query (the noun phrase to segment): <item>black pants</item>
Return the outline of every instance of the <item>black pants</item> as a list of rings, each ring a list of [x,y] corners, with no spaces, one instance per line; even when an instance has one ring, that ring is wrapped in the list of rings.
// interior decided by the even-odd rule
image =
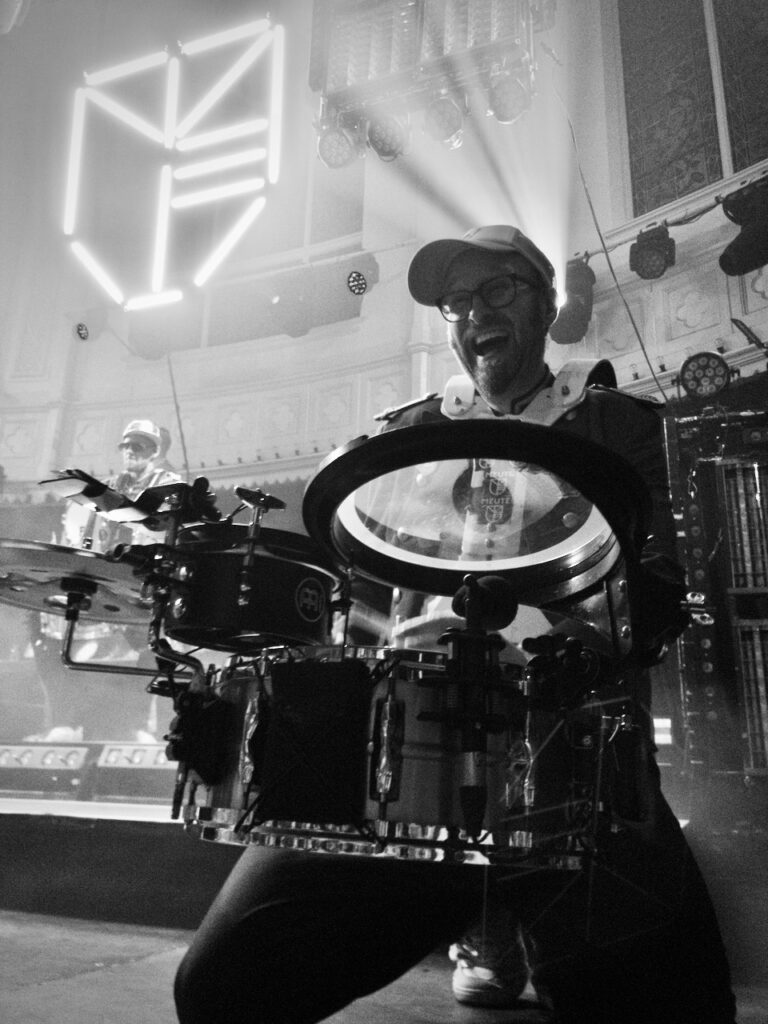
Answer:
[[[713,909],[701,876],[678,825],[658,789],[650,827],[622,830],[609,840],[602,857],[579,871],[525,870],[417,863],[248,848],[244,853],[210,909],[177,973],[176,1002],[181,1024],[252,1022],[263,1024],[305,1024],[321,1020],[395,980],[440,945],[455,940],[481,917],[489,904],[508,913],[511,943],[515,925],[521,922],[538,992],[551,1003],[559,1021],[587,1024],[731,1024],[736,1018],[729,971]]]

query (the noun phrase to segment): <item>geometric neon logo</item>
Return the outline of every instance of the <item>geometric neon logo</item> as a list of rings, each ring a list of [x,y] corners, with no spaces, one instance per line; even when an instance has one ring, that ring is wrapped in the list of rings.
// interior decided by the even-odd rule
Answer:
[[[169,264],[169,240],[175,219],[215,208],[217,231],[188,274],[187,286],[204,286],[263,211],[271,188],[279,181],[283,110],[284,28],[263,19],[185,43],[83,75],[86,83],[75,91],[66,180],[63,229],[75,257],[112,300],[129,310],[177,302],[183,298],[184,287],[179,287],[177,268]],[[96,245],[80,231],[92,204],[99,201],[82,183],[89,158],[89,125],[95,117],[108,121],[111,130],[138,134],[150,191],[130,215],[146,225],[146,269],[141,271],[141,288],[120,279],[116,255],[121,241],[115,237]],[[235,119],[227,100],[258,74],[257,106]],[[204,85],[191,71],[207,59],[216,72],[203,77]]]

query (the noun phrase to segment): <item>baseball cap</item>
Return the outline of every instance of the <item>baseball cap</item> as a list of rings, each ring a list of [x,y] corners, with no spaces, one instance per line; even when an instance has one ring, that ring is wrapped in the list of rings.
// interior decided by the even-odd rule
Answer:
[[[410,293],[416,302],[425,305],[435,305],[445,293],[445,281],[451,265],[456,258],[467,251],[482,250],[497,252],[501,255],[518,252],[534,267],[551,293],[551,298],[554,303],[554,268],[542,251],[518,228],[508,225],[492,225],[471,229],[460,239],[443,239],[428,243],[417,252],[410,265],[408,279]]]
[[[159,450],[161,439],[161,435],[159,427],[150,420],[133,420],[125,428],[122,436],[124,442],[127,438],[138,437],[150,441]]]

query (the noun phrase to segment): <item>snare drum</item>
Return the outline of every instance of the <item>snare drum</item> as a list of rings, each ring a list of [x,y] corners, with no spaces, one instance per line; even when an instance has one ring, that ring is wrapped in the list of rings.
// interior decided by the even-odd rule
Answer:
[[[221,742],[219,783],[197,786],[184,814],[187,829],[202,840],[314,852],[462,863],[521,862],[544,858],[549,866],[573,866],[562,812],[537,818],[532,780],[533,756],[528,738],[529,718],[520,684],[520,666],[502,665],[496,685],[489,687],[486,753],[463,753],[455,717],[457,694],[445,653],[384,648],[319,647],[301,650],[270,650],[257,660],[241,661],[222,671],[217,694],[237,709],[237,724]],[[469,834],[465,826],[461,792],[469,780],[483,788],[485,805],[482,833]],[[566,786],[559,802],[567,803]]]
[[[249,546],[246,527],[230,524],[207,524],[180,530],[174,554],[175,567],[172,576],[164,623],[166,635],[181,643],[229,652],[248,653],[266,647],[289,643],[304,645],[328,643],[329,638],[332,590],[336,580],[310,539],[302,535],[262,528],[257,543]]]

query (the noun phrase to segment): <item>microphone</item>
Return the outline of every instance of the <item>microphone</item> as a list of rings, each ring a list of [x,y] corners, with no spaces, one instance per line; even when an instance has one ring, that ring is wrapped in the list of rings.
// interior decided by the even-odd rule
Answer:
[[[286,503],[275,497],[266,493],[259,488],[252,490],[237,486],[235,489],[235,493],[241,500],[251,508],[257,508],[283,510],[286,508]]]
[[[739,319],[731,318],[731,321],[737,328],[747,339],[750,343],[763,350],[768,350],[768,347],[749,326]]]
[[[468,626],[473,618],[472,626],[494,631],[503,629],[513,621],[517,613],[519,605],[510,585],[504,578],[492,575],[478,577],[470,584],[466,583],[459,588],[452,601],[452,609],[454,613],[466,619]]]

